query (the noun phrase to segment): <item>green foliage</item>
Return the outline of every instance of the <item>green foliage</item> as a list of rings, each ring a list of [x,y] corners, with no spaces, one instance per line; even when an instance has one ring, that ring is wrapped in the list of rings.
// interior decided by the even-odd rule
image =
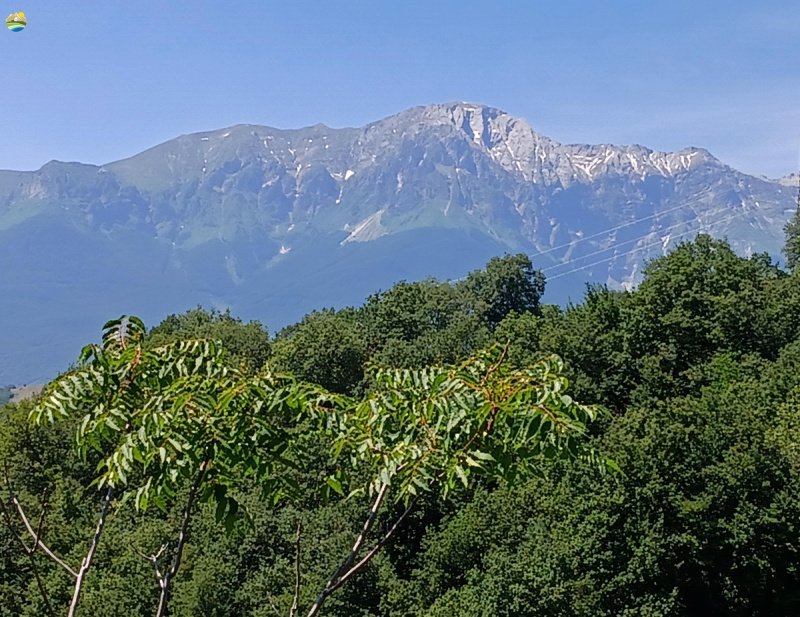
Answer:
[[[617,411],[623,410],[628,404],[636,379],[634,356],[627,347],[628,337],[626,333],[632,296],[626,293],[610,291],[606,287],[597,286],[587,289],[584,304],[569,307],[563,314],[551,315],[541,323],[540,347],[560,354],[565,358],[569,375],[573,378],[575,395],[582,400],[599,403]]]
[[[489,342],[489,332],[484,319],[470,308],[470,300],[457,285],[428,280],[415,283],[400,282],[390,290],[371,296],[359,314],[371,352],[370,359],[377,365],[387,367],[419,367],[435,364],[454,363],[468,356]]]
[[[261,369],[269,358],[271,354],[269,335],[261,323],[254,321],[245,323],[231,315],[230,311],[220,312],[215,310],[207,311],[198,307],[180,315],[170,315],[161,323],[150,331],[146,346],[157,347],[173,342],[190,339],[201,339],[219,341],[225,352],[233,363],[246,372],[253,373]]]
[[[539,302],[545,286],[544,276],[540,271],[535,271],[529,257],[522,253],[492,258],[484,270],[475,271],[469,274],[461,286],[470,298],[474,309],[492,326],[496,326],[512,311],[519,313],[530,312],[537,313],[539,309]]]
[[[374,341],[380,344],[386,341],[412,341],[431,331],[444,328],[463,305],[455,288],[449,284],[428,280],[414,283],[400,282],[388,291],[370,296],[363,310],[370,328],[370,335]]]
[[[358,324],[350,312],[319,311],[308,315],[298,324],[284,331],[274,345],[274,365],[281,370],[286,371],[305,381],[315,383],[333,392],[351,395],[363,379],[367,349]]]
[[[135,489],[135,504],[145,510],[150,500],[162,509],[182,483],[200,474],[208,487],[203,496],[216,500],[218,517],[235,517],[237,504],[227,493],[228,488],[254,473],[264,485],[276,491],[284,475],[275,466],[284,454],[288,440],[284,428],[304,404],[301,392],[291,379],[264,373],[250,379],[226,364],[220,344],[205,339],[183,340],[158,347],[144,347],[144,325],[137,317],[123,317],[105,324],[102,345],[88,345],[82,351],[79,366],[50,384],[31,414],[36,423],[75,416],[81,417],[76,434],[77,445],[85,455],[89,447],[102,454],[97,485]]]
[[[8,386],[0,387],[0,408],[5,404],[10,401],[13,395],[13,386]]]
[[[665,257],[649,264],[645,270],[645,279],[623,313],[627,353],[635,360],[642,384],[642,395],[660,398],[686,393],[688,384],[684,374],[693,364],[706,361],[719,351],[770,353],[771,343],[766,315],[767,288],[779,277],[779,271],[771,264],[766,264],[760,255],[747,260],[737,257],[726,243],[701,234],[695,242],[681,245]]]
[[[798,208],[791,219],[787,222],[784,228],[785,236],[784,254],[787,256],[787,268],[794,273],[800,265],[800,202]]]
[[[800,337],[800,272],[796,272],[791,276],[783,276],[768,283],[765,290],[765,298],[766,302],[764,320],[766,324],[764,335],[765,344],[764,355],[773,359],[781,349]]]
[[[520,486],[482,493],[427,538],[412,579],[401,587],[396,603],[409,596],[420,609],[420,614],[533,616],[558,615],[791,615],[798,608],[796,555],[800,542],[795,526],[798,504],[796,481],[787,476],[790,461],[778,446],[790,443],[792,437],[782,431],[773,435],[762,428],[774,422],[774,411],[758,389],[759,371],[741,371],[733,359],[723,355],[712,360],[712,383],[698,394],[649,409],[632,409],[613,423],[596,447],[619,462],[626,474],[616,482],[601,482],[594,470],[583,462],[561,467],[563,472]]]
[[[541,460],[561,456],[577,456],[585,454],[581,439],[597,411],[573,401],[566,393],[567,381],[561,374],[563,366],[557,357],[546,358],[529,367],[517,369],[508,366],[505,349],[494,347],[452,368],[404,369],[382,369],[376,374],[374,390],[340,421],[346,429],[338,433],[334,442],[335,451],[349,453],[354,468],[366,467],[372,477],[370,492],[377,492],[382,485],[396,485],[395,498],[407,503],[420,493],[436,488],[445,496],[462,485],[468,489],[471,475],[511,482],[541,473]]]
[[[111,410],[123,411],[155,438],[173,437],[182,447],[148,441],[146,464],[133,458],[123,483],[132,497],[150,478],[150,503],[161,494],[164,510],[115,507],[84,596],[84,615],[153,615],[157,591],[150,564],[142,558],[174,538],[191,480],[179,470],[197,470],[203,448],[212,449],[220,467],[209,470],[203,503],[196,514],[171,603],[173,616],[262,617],[290,613],[294,592],[297,523],[302,523],[300,608],[309,607],[348,554],[381,490],[387,492],[354,564],[390,534],[391,540],[324,602],[323,615],[654,617],[658,616],[789,617],[800,613],[800,449],[800,277],[779,271],[764,255],[738,258],[725,243],[701,237],[650,263],[642,286],[629,293],[591,287],[582,303],[563,310],[526,301],[510,286],[508,303],[490,301],[498,280],[525,281],[525,263],[519,259],[492,283],[487,271],[459,283],[403,283],[371,297],[363,308],[315,313],[278,335],[270,364],[303,380],[298,382],[267,365],[257,374],[233,361],[219,343],[186,337],[121,344],[113,335],[62,378],[68,391],[52,387],[38,405],[64,421],[32,427],[26,421],[30,402],[0,409],[0,461],[8,459],[11,479],[26,508],[34,512],[46,488],[49,502],[45,540],[74,564],[81,559],[79,547],[92,532],[100,499],[91,481],[108,472],[127,437]],[[26,559],[5,527],[0,527],[0,615],[32,617],[44,611]],[[40,555],[36,559],[55,602],[69,598],[69,580]],[[81,458],[69,444],[88,414]],[[217,490],[232,527],[223,534],[217,521]],[[624,473],[605,477],[597,460],[616,460]],[[82,406],[62,417],[59,403],[77,393]],[[570,397],[614,410],[589,424],[597,409],[575,403]],[[249,523],[229,517],[229,498],[235,500]],[[91,387],[67,385],[83,370]],[[109,386],[104,398],[93,394],[99,382]],[[326,394],[319,384],[348,396]],[[231,446],[246,435],[245,448]]]
[[[125,316],[105,324],[102,344],[84,347],[77,367],[50,384],[30,414],[36,425],[64,419],[77,421],[76,443],[84,459],[91,450],[100,455],[95,484],[127,492],[142,511],[152,502],[164,511],[181,489],[190,484],[174,564],[165,576],[160,573],[157,556],[151,558],[162,590],[158,615],[162,615],[185,545],[187,522],[197,495],[215,504],[215,518],[232,530],[240,504],[230,494],[251,478],[267,503],[275,505],[286,487],[295,488],[289,478],[305,439],[292,430],[293,422],[313,431],[315,421],[331,440],[333,457],[350,458],[354,476],[337,472],[327,477],[325,490],[343,494],[343,481],[350,483],[353,496],[365,491],[357,485],[366,473],[368,495],[378,494],[360,541],[309,611],[312,616],[332,592],[372,558],[381,543],[351,570],[364,536],[382,507],[383,494],[396,482],[395,499],[410,505],[421,491],[437,490],[445,497],[461,486],[468,488],[472,473],[509,481],[539,472],[541,459],[584,454],[580,440],[595,411],[576,403],[564,392],[567,382],[560,374],[563,367],[555,356],[524,369],[507,366],[507,349],[492,348],[455,367],[408,370],[379,370],[372,381],[374,387],[359,404],[268,371],[249,377],[228,364],[219,343],[192,338],[159,346],[145,345],[145,326],[138,318]]]

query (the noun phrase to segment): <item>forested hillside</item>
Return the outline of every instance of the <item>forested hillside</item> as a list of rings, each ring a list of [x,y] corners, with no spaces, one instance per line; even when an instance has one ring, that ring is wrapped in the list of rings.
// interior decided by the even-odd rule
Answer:
[[[800,276],[794,233],[786,244],[794,272],[785,272],[763,254],[739,258],[725,242],[702,236],[647,264],[642,284],[632,293],[589,287],[582,303],[564,309],[539,303],[546,281],[524,254],[495,259],[460,282],[403,282],[371,296],[362,307],[314,312],[271,339],[263,325],[200,309],[170,317],[148,332],[135,352],[108,335],[105,348],[84,353],[83,365],[120,379],[115,390],[99,386],[98,408],[113,409],[133,388],[132,369],[163,357],[162,381],[191,339],[218,340],[219,355],[202,380],[262,379],[248,404],[268,395],[271,408],[314,399],[319,415],[277,422],[272,433],[236,424],[247,406],[210,424],[180,413],[192,396],[181,391],[170,408],[178,430],[205,438],[194,454],[163,439],[124,463],[107,452],[134,427],[85,421],[51,388],[51,406],[35,401],[6,405],[0,412],[0,461],[7,469],[2,483],[5,524],[0,527],[0,617],[35,617],[66,614],[75,580],[69,572],[34,546],[30,532],[75,570],[90,546],[104,499],[110,507],[76,614],[97,617],[156,615],[160,578],[169,573],[187,503],[200,483],[169,466],[180,461],[210,485],[198,505],[171,589],[169,614],[175,617],[259,617],[310,614],[332,572],[341,573],[360,530],[382,550],[327,595],[320,614],[333,616],[538,617],[790,616],[800,614]],[[551,433],[562,419],[564,440],[549,441],[544,424],[514,425],[526,405],[552,415]],[[419,438],[423,454],[399,462],[386,483],[382,446],[400,454]],[[377,491],[390,486],[399,496],[366,520]],[[236,431],[253,433],[252,451],[225,451]],[[166,489],[140,492],[123,504],[126,486],[140,486],[149,476]],[[341,401],[361,401],[325,425],[313,424]],[[303,444],[293,463],[280,447],[280,438]],[[337,431],[352,421],[363,441],[337,438]],[[469,426],[471,409],[486,407],[490,415]],[[196,465],[213,445],[217,467]],[[222,390],[204,389],[206,399],[230,401]],[[261,467],[266,451],[273,455],[267,485]],[[451,418],[443,434],[425,418]],[[375,475],[374,489],[344,497]],[[407,476],[421,459],[433,472]],[[47,409],[65,412],[63,421],[47,422]],[[171,429],[142,424],[142,445],[150,431]],[[27,533],[14,498],[27,514],[31,530]],[[420,421],[420,431],[412,432],[402,420]],[[478,398],[459,402],[474,384]],[[456,453],[436,468],[439,454]],[[91,485],[102,470],[105,485]],[[142,511],[142,494],[154,501]],[[451,389],[437,399],[441,383]]]

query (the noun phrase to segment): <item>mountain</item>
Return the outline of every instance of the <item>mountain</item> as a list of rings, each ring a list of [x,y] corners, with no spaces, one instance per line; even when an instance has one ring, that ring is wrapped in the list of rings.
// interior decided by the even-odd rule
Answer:
[[[792,173],[775,181],[782,185],[797,189],[800,183],[800,178],[797,173]]]
[[[105,319],[132,311],[153,324],[166,315],[198,305],[231,308],[236,314],[277,329],[315,308],[360,303],[367,295],[400,279],[457,278],[484,264],[493,254],[526,251],[548,277],[547,301],[579,300],[587,280],[622,288],[636,284],[644,261],[701,232],[728,238],[738,251],[780,253],[785,221],[794,210],[796,189],[791,178],[774,181],[739,173],[699,147],[666,154],[640,146],[562,144],[534,131],[526,121],[485,105],[454,103],[413,108],[361,128],[332,129],[321,124],[291,131],[250,124],[181,136],[130,158],[100,166],[52,161],[33,173],[0,170],[0,383],[26,383],[51,377],[74,359],[81,344],[93,339]]]

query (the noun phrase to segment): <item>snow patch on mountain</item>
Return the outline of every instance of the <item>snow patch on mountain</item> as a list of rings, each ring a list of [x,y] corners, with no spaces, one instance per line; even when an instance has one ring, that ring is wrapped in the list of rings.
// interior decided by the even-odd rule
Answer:
[[[380,223],[385,210],[382,209],[358,223],[353,227],[349,236],[340,243],[342,245],[353,242],[367,242],[378,238],[387,234],[388,230]]]

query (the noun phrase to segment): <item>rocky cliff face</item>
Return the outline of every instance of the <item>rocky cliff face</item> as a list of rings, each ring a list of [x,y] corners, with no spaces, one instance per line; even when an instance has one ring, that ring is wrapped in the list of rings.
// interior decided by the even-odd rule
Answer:
[[[766,251],[779,255],[783,225],[795,206],[797,178],[772,181],[739,173],[698,147],[665,154],[640,146],[562,144],[538,133],[525,121],[488,106],[456,103],[414,108],[360,128],[332,129],[323,125],[293,130],[247,125],[179,137],[125,160],[101,166],[51,162],[36,172],[0,172],[0,311],[9,318],[0,325],[0,344],[15,351],[0,356],[0,382],[30,379],[42,366],[40,348],[48,338],[63,349],[44,372],[60,367],[111,313],[137,311],[152,320],[199,303],[226,307],[277,327],[318,306],[359,302],[367,294],[400,278],[459,277],[495,253],[527,251],[549,278],[549,300],[579,299],[586,280],[626,287],[637,282],[644,261],[701,232],[728,238],[740,252]],[[11,357],[32,349],[28,360]]]

